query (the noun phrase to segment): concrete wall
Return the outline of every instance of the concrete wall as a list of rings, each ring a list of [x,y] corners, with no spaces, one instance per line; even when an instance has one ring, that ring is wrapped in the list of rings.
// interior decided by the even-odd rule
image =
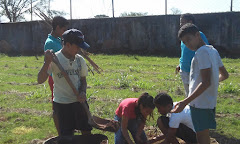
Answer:
[[[180,43],[177,37],[177,33],[179,28],[179,15],[169,15],[167,16],[155,16],[137,17],[115,18],[91,19],[71,20],[71,27],[79,29],[85,34],[85,39],[91,46],[90,52],[112,54],[121,53],[144,54],[150,54],[168,56],[180,56]],[[213,13],[211,14],[199,14],[195,15],[197,23],[196,23],[200,29],[207,37],[210,43],[217,47],[222,56],[240,56],[240,25],[239,27],[240,19],[240,13]],[[36,22],[12,23],[8,23],[0,24],[0,52],[4,45],[1,45],[1,41],[10,44],[11,53],[15,52],[16,54],[27,55],[42,54],[44,43],[50,30],[47,27],[45,23],[41,21],[40,22],[34,21]]]

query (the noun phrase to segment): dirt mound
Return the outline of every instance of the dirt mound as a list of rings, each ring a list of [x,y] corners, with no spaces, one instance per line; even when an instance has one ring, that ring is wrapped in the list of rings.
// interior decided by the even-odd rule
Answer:
[[[157,136],[162,134],[162,132],[155,126],[147,126],[149,127],[145,127],[145,129],[144,129],[149,139],[150,139]],[[218,143],[218,142],[215,138],[211,138],[211,144],[237,144],[235,143],[227,143],[229,142],[225,143],[224,142],[222,143]],[[178,138],[179,143],[182,144],[186,144],[183,140],[179,139]],[[157,144],[161,142],[162,141],[154,143],[155,144]]]

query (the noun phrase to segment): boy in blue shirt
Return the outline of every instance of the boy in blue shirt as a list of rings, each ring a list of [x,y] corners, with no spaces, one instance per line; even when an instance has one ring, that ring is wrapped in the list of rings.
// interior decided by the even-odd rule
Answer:
[[[190,74],[189,93],[188,97],[181,101],[176,104],[174,108],[171,112],[178,113],[182,111],[188,103],[190,105],[191,115],[195,131],[196,131],[198,143],[201,144],[210,144],[209,129],[216,129],[215,111],[217,100],[219,82],[224,80],[228,78],[228,73],[225,68],[222,62],[218,52],[214,47],[210,45],[206,45],[202,39],[199,31],[197,27],[193,24],[188,23],[181,27],[178,33],[178,36],[187,47],[195,52],[195,56],[193,58],[191,63]]]
[[[61,38],[63,33],[67,30],[67,27],[69,23],[64,17],[59,16],[55,16],[52,21],[52,30],[50,34],[48,34],[48,38],[46,39],[44,47],[44,51],[48,50],[52,50],[54,53],[57,52],[62,49],[62,42]],[[53,87],[54,81],[53,83],[52,75],[49,75],[48,80],[48,84],[49,82],[50,89],[52,93],[52,101],[53,99]],[[56,116],[56,115],[53,111],[53,117],[56,129],[57,129],[59,135],[59,129],[58,122]]]
[[[181,56],[179,60],[180,64],[176,67],[176,73],[180,72],[180,75],[183,82],[186,96],[187,98],[189,91],[189,75],[190,71],[191,61],[195,54],[195,52],[191,50],[181,41]],[[181,28],[184,24],[189,23],[195,24],[195,19],[193,15],[189,13],[187,13],[180,16],[180,26]],[[207,39],[205,35],[200,31],[199,30],[201,37],[206,44],[209,44]]]

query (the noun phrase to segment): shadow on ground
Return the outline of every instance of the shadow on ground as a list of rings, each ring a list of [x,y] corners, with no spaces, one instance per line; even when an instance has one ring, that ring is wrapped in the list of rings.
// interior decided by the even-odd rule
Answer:
[[[231,138],[230,136],[230,138],[215,132],[211,131],[210,134],[211,137],[216,139],[217,140],[219,144],[240,144],[240,139]]]

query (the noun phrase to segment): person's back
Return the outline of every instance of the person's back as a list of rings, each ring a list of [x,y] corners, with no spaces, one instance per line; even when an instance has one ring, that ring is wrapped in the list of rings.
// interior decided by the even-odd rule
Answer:
[[[179,128],[179,126],[181,123],[185,125],[189,128],[190,128],[194,131],[195,131],[192,121],[191,115],[190,108],[191,107],[187,106],[183,109],[183,111],[179,113],[169,113],[170,117],[169,115],[169,127],[174,128]],[[174,107],[176,103],[174,103],[173,109]]]
[[[115,132],[115,144],[121,144],[126,143],[130,144],[137,143],[145,143],[147,140],[146,133],[145,135],[144,129],[143,131],[148,116],[151,115],[155,106],[153,102],[153,97],[151,96],[147,93],[143,93],[139,98],[128,98],[123,100],[119,105],[115,112],[115,114],[116,114],[114,119],[119,122],[121,126],[117,132]],[[134,143],[130,137],[129,132],[130,132],[134,141]]]

